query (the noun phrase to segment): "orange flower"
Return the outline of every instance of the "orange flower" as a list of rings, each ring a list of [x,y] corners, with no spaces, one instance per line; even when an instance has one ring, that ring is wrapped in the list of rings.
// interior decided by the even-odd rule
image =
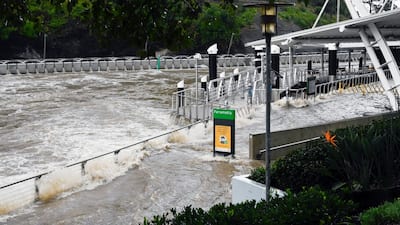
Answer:
[[[332,136],[330,133],[330,131],[327,131],[324,135],[327,142],[328,142],[334,146],[335,147],[337,147],[336,141],[335,139],[336,135]]]

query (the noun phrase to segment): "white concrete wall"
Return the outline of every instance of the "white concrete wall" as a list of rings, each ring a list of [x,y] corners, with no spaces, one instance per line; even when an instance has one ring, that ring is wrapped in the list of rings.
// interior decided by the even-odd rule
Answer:
[[[262,200],[263,198],[265,201],[266,190],[265,185],[259,183],[254,181],[247,178],[250,175],[241,175],[239,176],[235,176],[233,177],[231,182],[232,188],[232,203],[235,204],[249,200],[255,200],[258,202]],[[270,192],[272,197],[281,197],[285,196],[285,192],[275,188],[271,188]]]

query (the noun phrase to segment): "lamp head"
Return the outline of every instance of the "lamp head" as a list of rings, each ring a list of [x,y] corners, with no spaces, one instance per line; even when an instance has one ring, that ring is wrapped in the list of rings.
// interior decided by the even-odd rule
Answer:
[[[261,22],[261,29],[263,34],[272,34],[270,35],[276,34],[277,20],[277,6],[273,4],[264,4],[260,6]]]

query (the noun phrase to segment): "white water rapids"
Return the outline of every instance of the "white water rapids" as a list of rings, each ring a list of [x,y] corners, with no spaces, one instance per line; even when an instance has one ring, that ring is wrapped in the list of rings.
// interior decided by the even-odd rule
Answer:
[[[186,84],[194,81],[194,71],[143,71],[139,72],[121,72],[27,75],[0,75],[0,186],[38,173],[60,169],[71,163],[117,149],[176,128],[174,120],[170,118],[170,99],[178,81],[185,79]],[[197,125],[191,128],[144,144],[120,153],[117,165],[114,157],[105,157],[86,164],[87,176],[82,180],[77,168],[56,173],[41,182],[41,201],[0,216],[0,224],[137,224],[142,222],[144,217],[161,214],[174,207],[181,208],[188,205],[207,208],[217,203],[230,201],[230,178],[234,175],[246,173],[261,163],[248,160],[248,133],[264,131],[264,105],[252,107],[247,116],[236,118],[236,159],[212,156],[212,122]],[[271,116],[271,130],[281,130],[387,111],[388,100],[384,95],[378,94],[347,94],[329,95],[313,100],[291,102],[292,107],[286,107],[284,100],[273,104]],[[64,186],[60,187],[61,180]]]

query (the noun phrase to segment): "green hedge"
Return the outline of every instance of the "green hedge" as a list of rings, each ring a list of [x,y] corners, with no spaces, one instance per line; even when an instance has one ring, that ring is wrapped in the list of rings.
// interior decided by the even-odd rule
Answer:
[[[274,162],[274,163],[271,169],[271,185],[284,190],[289,188],[293,191],[297,192],[303,189],[303,187],[319,186],[328,189],[333,186],[334,180],[330,177],[327,169],[328,163],[327,159],[328,153],[324,145],[321,140],[310,143],[305,149],[299,149],[290,153],[285,157]]]
[[[385,204],[375,208],[372,208],[368,210],[361,214],[361,225],[391,225],[400,224],[400,199],[399,199],[392,203],[385,203]]]
[[[143,225],[232,225],[270,225],[289,224],[293,225],[308,224],[339,224],[353,221],[351,216],[356,208],[353,202],[344,200],[335,194],[325,192],[317,188],[312,188],[296,193],[289,192],[286,197],[271,199],[267,206],[265,201],[257,203],[254,201],[241,203],[235,205],[231,204],[227,205],[223,204],[219,204],[214,206],[208,211],[199,208],[185,207],[180,213],[173,209],[168,213],[162,215],[158,215],[149,220],[145,218]]]
[[[325,144],[320,139],[311,143],[305,148],[294,150],[284,157],[277,160],[272,164],[271,171],[271,186],[284,190],[289,189],[295,192],[301,191],[305,187],[319,186],[326,189],[330,189],[334,185],[335,181],[330,175],[328,168],[328,152]],[[265,168],[260,167],[251,171],[249,179],[265,184]]]

